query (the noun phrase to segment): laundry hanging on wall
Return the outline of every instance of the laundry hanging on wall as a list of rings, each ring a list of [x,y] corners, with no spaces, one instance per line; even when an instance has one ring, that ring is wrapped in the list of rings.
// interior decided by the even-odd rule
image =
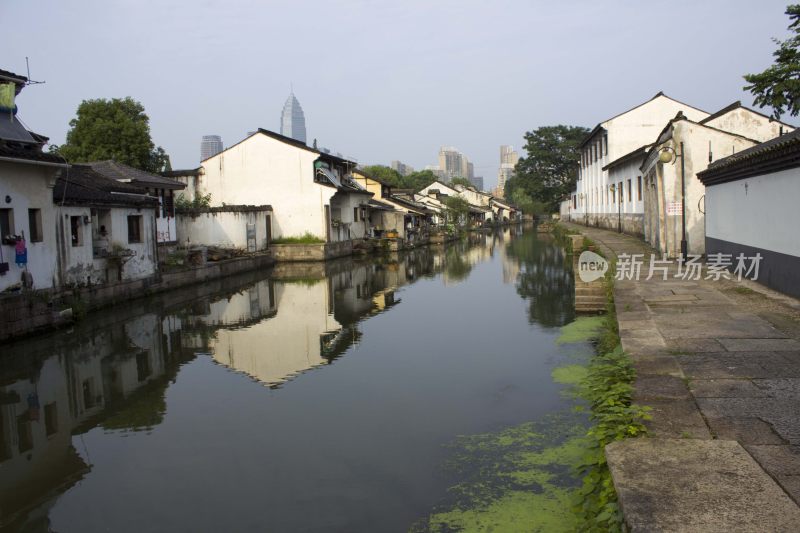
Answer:
[[[18,266],[23,266],[27,264],[27,252],[26,243],[24,238],[18,238],[15,245],[15,254],[16,256],[15,261]]]

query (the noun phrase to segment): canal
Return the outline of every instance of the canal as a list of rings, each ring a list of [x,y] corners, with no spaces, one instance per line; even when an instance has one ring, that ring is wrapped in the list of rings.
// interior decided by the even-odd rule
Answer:
[[[520,511],[513,506],[543,506],[545,523],[567,524],[569,511],[561,490],[577,483],[564,464],[543,464],[541,471],[518,473],[508,456],[510,443],[526,438],[526,457],[542,457],[580,432],[586,422],[571,410],[574,401],[552,372],[591,352],[589,343],[559,343],[560,328],[574,320],[572,264],[551,236],[514,226],[494,233],[471,234],[467,241],[442,248],[426,247],[401,255],[309,265],[277,265],[273,271],[228,279],[144,299],[88,316],[72,329],[0,347],[0,531],[117,532],[168,531],[448,531],[467,528],[486,509],[499,514],[496,524]],[[509,510],[496,508],[512,499]]]

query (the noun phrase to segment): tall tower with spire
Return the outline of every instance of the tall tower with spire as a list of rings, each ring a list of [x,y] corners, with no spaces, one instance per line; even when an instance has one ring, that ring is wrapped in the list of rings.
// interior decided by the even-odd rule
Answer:
[[[283,108],[281,119],[281,135],[287,136],[306,143],[306,129],[304,113],[299,103],[292,90]]]

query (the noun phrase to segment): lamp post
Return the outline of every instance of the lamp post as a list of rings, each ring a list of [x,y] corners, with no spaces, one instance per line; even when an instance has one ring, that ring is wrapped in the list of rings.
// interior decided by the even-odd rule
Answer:
[[[681,161],[681,212],[682,232],[680,244],[681,256],[685,259],[688,254],[688,249],[686,237],[686,220],[685,197],[685,169],[684,146],[682,140],[679,144],[680,148],[680,154],[670,146],[661,147],[659,155],[659,160],[663,163],[674,163],[679,157]]]

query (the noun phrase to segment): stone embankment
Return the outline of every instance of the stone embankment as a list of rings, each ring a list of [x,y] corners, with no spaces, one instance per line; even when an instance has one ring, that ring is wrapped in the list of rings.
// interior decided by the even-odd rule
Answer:
[[[608,446],[605,452],[628,528],[633,531],[737,532],[800,531],[800,328],[800,302],[765,289],[756,283],[707,279],[705,268],[701,280],[677,278],[677,263],[670,267],[665,281],[660,271],[647,281],[651,249],[636,238],[596,228],[565,224],[595,242],[607,258],[626,254],[645,254],[640,278],[615,281],[614,298],[622,347],[631,357],[637,370],[634,401],[651,407],[652,420],[648,421],[649,437],[619,441]]]

